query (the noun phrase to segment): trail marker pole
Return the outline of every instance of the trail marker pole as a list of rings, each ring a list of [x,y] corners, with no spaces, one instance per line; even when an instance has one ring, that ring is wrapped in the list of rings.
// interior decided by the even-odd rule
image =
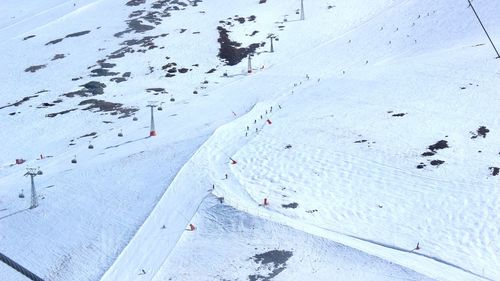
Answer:
[[[481,26],[490,42],[493,48],[497,55],[496,59],[500,59],[500,55],[487,31],[484,26],[475,9],[473,6],[471,1],[469,0],[468,1],[469,5],[472,9]]]

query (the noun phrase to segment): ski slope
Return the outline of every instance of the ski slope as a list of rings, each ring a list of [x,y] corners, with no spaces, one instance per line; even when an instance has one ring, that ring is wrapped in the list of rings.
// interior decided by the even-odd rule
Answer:
[[[491,168],[500,166],[497,82],[500,74],[497,60],[466,2],[438,1],[306,1],[306,21],[298,21],[297,4],[285,1],[213,1],[182,3],[175,1],[131,1],[124,3],[101,1],[53,1],[0,3],[1,60],[7,62],[0,73],[3,85],[0,109],[1,160],[0,175],[0,251],[48,280],[243,280],[268,276],[274,280],[330,280],[332,271],[341,280],[499,280],[499,180]],[[253,73],[248,75],[246,58],[232,67],[219,60],[218,25],[227,28],[230,39],[245,45],[260,44],[253,59]],[[493,38],[500,38],[497,2],[480,0],[473,2]],[[36,178],[41,205],[32,211],[29,207],[29,180],[22,177],[26,167],[39,167],[45,174]],[[157,100],[164,110],[155,110],[157,137],[149,137],[149,102]],[[9,280],[23,280],[22,276],[1,264],[0,275]],[[266,253],[290,256],[286,261],[264,263]],[[268,35],[276,34],[275,53],[268,53]],[[448,148],[431,148],[440,141],[446,141]],[[17,157],[28,161],[21,165],[11,165]],[[190,222],[198,226],[196,231],[185,231]],[[97,88],[84,88],[91,81]],[[270,205],[261,206],[265,197]],[[225,204],[216,203],[221,196]]]
[[[333,275],[335,279],[344,280],[432,280],[407,269],[333,242],[327,239],[321,239],[307,233],[288,228],[284,225],[234,210],[229,206],[222,204],[213,197],[203,201],[200,210],[192,220],[197,226],[198,230],[182,236],[176,247],[169,256],[158,273],[153,280],[221,280],[225,279],[234,280],[247,280],[251,276],[257,278],[264,278],[271,275],[276,275],[272,280],[302,280],[306,279],[321,280],[330,280]],[[208,254],[210,261],[209,265],[201,261],[205,260]],[[206,239],[210,239],[210,243],[206,243]]]

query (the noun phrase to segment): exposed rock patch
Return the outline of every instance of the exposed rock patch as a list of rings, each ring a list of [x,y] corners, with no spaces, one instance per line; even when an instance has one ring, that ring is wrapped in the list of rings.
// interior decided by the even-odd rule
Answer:
[[[85,35],[91,32],[89,31],[91,30],[85,30],[87,31],[83,31],[70,34],[66,35],[65,38],[77,37]]]
[[[24,103],[25,102],[29,101],[31,99],[40,96],[37,94],[34,95],[25,97],[20,100],[15,102],[11,104],[8,104],[4,106],[1,106],[0,109],[4,109],[5,108],[14,106],[16,107]]]
[[[219,33],[219,37],[218,41],[220,45],[218,56],[220,59],[226,62],[226,64],[231,66],[239,63],[250,54],[255,52],[255,51],[260,45],[259,43],[255,43],[251,44],[247,47],[241,47],[242,44],[238,42],[230,40],[229,35],[228,36],[229,31],[221,26],[217,27]]]
[[[406,115],[408,113],[399,113],[395,114],[392,114],[393,117],[402,117]]]
[[[477,132],[469,132],[472,134],[471,139],[475,139],[479,137],[487,138],[486,137],[487,133],[488,133],[491,131],[484,126],[480,126],[476,131]]]
[[[293,251],[277,250],[272,250],[258,255],[256,255],[251,258],[258,266],[257,271],[263,271],[248,276],[250,281],[270,281],[284,270],[286,269],[286,263],[293,255]]]
[[[65,58],[65,55],[63,54],[57,54],[50,60],[53,61]]]
[[[110,113],[110,115],[116,115],[120,114],[119,118],[123,118],[127,117],[132,116],[134,112],[139,110],[135,108],[131,108],[123,107],[123,104],[119,103],[108,102],[103,100],[92,99],[88,99],[83,101],[78,104],[81,106],[88,105],[87,107],[81,110],[86,110],[94,112],[101,112]]]
[[[442,160],[433,160],[429,163],[433,166],[439,166],[443,164],[444,163],[446,162]]]
[[[448,148],[449,148],[447,141],[443,140],[441,140],[434,144],[429,146],[428,149],[434,152],[437,150]]]
[[[145,0],[131,0],[127,2],[126,5],[129,6],[138,6],[143,4],[147,1]]]
[[[45,46],[59,43],[62,41],[66,38],[69,38],[82,36],[87,34],[91,32],[90,30],[86,30],[84,31],[78,32],[69,34],[64,37],[65,38],[60,38],[50,41],[44,45],[47,45]]]
[[[294,209],[298,207],[298,203],[294,202],[293,203],[285,204],[280,205],[284,208],[292,208]]]
[[[155,28],[154,26],[143,24],[143,20],[139,19],[132,19],[127,21],[128,28],[125,30],[114,34],[115,37],[121,37],[125,34],[133,32],[136,33],[143,33],[147,31],[149,31]]]
[[[104,88],[106,88],[106,84],[95,81],[91,81],[83,85],[80,85],[80,87],[84,87],[83,88],[77,91],[66,93],[62,95],[68,97],[72,98],[76,96],[85,97],[98,95],[102,95],[104,92]]]
[[[58,116],[56,115],[61,115],[66,114],[73,111],[77,110],[77,108],[73,108],[75,109],[64,110],[64,111],[54,113],[46,114],[46,117],[52,118]]]
[[[489,167],[492,176],[496,176],[499,175],[500,171],[500,168],[498,167]]]
[[[97,135],[97,132],[92,132],[87,134],[86,134],[79,137],[76,139],[79,139],[87,137],[93,137]]]
[[[41,65],[37,65],[31,66],[29,67],[24,70],[25,72],[29,72],[33,73],[41,69],[46,68],[47,65],[45,64]]]

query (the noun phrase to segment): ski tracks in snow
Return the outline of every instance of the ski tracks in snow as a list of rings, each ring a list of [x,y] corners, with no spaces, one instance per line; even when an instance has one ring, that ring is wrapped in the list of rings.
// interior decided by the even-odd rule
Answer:
[[[226,202],[241,210],[282,222],[283,216],[336,233],[391,249],[415,254],[479,277],[484,277],[467,268],[479,268],[483,262],[469,258],[473,256],[494,260],[496,255],[488,243],[493,241],[498,229],[486,224],[488,219],[480,220],[476,219],[494,215],[495,199],[490,197],[488,192],[473,191],[468,183],[441,180],[418,175],[394,166],[380,157],[380,161],[368,160],[355,153],[341,152],[327,148],[328,142],[323,143],[316,139],[327,138],[324,134],[311,134],[289,150],[283,149],[287,142],[296,138],[286,132],[296,130],[303,132],[309,130],[310,121],[305,115],[303,124],[280,124],[280,119],[272,125],[263,125],[259,115],[271,105],[259,104],[252,112],[232,123],[232,135],[223,135],[218,145],[225,148],[225,152],[238,161],[237,165],[229,165],[217,148],[209,161],[214,169],[212,173],[213,178],[221,177],[230,169],[229,179],[214,193],[224,197]],[[244,129],[246,124],[252,124],[252,120],[258,120],[256,126],[250,126],[251,137],[236,134]],[[291,202],[298,202],[299,208],[291,210],[280,207]],[[411,251],[418,242],[425,246],[419,251]],[[265,208],[259,207],[265,198],[271,203]],[[260,124],[259,132],[251,131]],[[277,125],[287,128],[275,130]],[[460,266],[466,259],[468,264]]]

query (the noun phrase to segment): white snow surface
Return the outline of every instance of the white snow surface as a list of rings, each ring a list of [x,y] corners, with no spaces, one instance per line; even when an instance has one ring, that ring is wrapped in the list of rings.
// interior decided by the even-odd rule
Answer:
[[[46,280],[500,280],[500,176],[493,176],[493,167],[500,167],[499,62],[468,4],[449,0],[305,1],[305,22],[295,13],[301,1],[284,1],[216,0],[199,2],[86,0],[0,1],[0,80],[2,84],[0,103],[0,251]],[[231,67],[218,58],[218,25],[228,29],[230,39],[246,45],[265,42],[253,59],[253,73],[247,74],[247,59]],[[474,5],[494,41],[500,37],[499,1],[475,0]],[[44,174],[35,178],[40,206],[30,210],[30,184],[25,167],[40,167]],[[157,136],[148,138],[150,109],[145,106],[152,100],[162,102],[163,111],[155,110]],[[70,94],[91,80],[106,84],[102,94]],[[0,263],[0,280],[26,280],[23,276]],[[152,29],[122,33],[135,18]],[[165,78],[168,62],[188,71]],[[439,141],[446,141],[448,148],[434,150],[434,156],[421,156]],[[117,104],[85,110],[93,99]],[[90,76],[99,64],[113,74],[109,76]],[[266,263],[265,254],[290,255],[284,260]],[[276,34],[275,53],[269,53],[269,33]],[[136,109],[137,122],[119,108]],[[477,130],[483,126],[489,130],[482,137]],[[119,77],[126,80],[117,84],[109,79]],[[19,158],[28,160],[20,165],[12,164]],[[198,228],[187,232],[190,222]],[[234,20],[244,16],[244,24]],[[137,44],[132,39],[148,41]],[[156,92],[147,88],[164,88]]]

